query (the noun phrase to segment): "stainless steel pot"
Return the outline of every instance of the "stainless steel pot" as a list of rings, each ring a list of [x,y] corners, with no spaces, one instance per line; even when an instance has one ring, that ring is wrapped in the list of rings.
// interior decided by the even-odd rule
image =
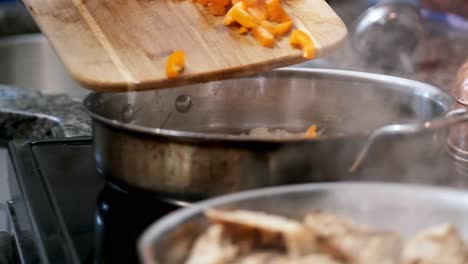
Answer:
[[[94,151],[98,171],[116,182],[139,187],[152,191],[183,195],[208,196],[246,189],[280,184],[349,179],[349,170],[361,150],[358,163],[373,173],[387,173],[391,180],[397,180],[393,175],[400,175],[404,180],[410,166],[431,167],[443,149],[446,137],[446,128],[449,124],[463,121],[467,114],[445,117],[453,103],[451,97],[433,86],[410,80],[387,76],[356,72],[329,70],[288,69],[275,71],[248,78],[222,81],[164,90],[126,93],[94,93],[87,97],[84,104],[93,119]],[[318,139],[302,139],[278,140],[253,138],[239,135],[255,127],[284,128],[293,131],[305,131],[310,124],[316,124],[325,130],[325,135]],[[365,144],[370,135],[372,145]],[[401,124],[384,127],[390,124]]]
[[[464,238],[468,238],[468,193],[452,189],[392,184],[334,183],[336,184],[312,184],[293,186],[287,186],[243,192],[210,199],[175,212],[163,218],[148,228],[139,239],[138,249],[141,262],[147,264],[183,263],[196,237],[205,229],[208,224],[203,214],[207,208],[240,209],[266,212],[290,217],[299,220],[312,211],[321,210],[349,217],[359,223],[367,224],[382,230],[391,230],[406,236],[410,236],[423,229],[449,222],[455,225]]]

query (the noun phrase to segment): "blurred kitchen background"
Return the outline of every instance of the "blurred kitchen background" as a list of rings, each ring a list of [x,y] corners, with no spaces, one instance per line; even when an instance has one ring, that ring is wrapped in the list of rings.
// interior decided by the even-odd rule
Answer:
[[[343,19],[349,28],[350,35],[344,47],[328,57],[311,61],[295,66],[345,69],[381,73],[409,78],[433,84],[445,90],[452,91],[457,70],[468,57],[468,22],[466,18],[468,1],[464,0],[445,0],[454,4],[458,4],[458,8],[450,8],[450,4],[446,5],[442,4],[436,9],[430,7],[445,1],[407,0],[403,1],[348,0],[329,0],[328,2]],[[70,79],[64,68],[21,2],[14,0],[0,0],[0,84],[26,89],[33,89],[42,94],[64,94],[78,102],[89,92]],[[6,150],[0,146],[0,204],[10,197],[6,181],[7,174],[6,165]],[[0,206],[0,230],[5,230],[6,218]]]

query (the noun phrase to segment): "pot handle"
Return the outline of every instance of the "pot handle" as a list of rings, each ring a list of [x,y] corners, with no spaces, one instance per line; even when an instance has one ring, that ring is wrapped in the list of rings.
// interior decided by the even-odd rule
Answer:
[[[382,137],[398,135],[408,135],[435,130],[463,122],[468,121],[468,110],[463,108],[464,109],[457,109],[449,111],[444,117],[422,123],[394,124],[384,126],[377,129],[372,132],[364,146],[359,152],[349,170],[350,173],[354,173],[358,171],[362,164],[369,150],[375,142],[377,140]]]

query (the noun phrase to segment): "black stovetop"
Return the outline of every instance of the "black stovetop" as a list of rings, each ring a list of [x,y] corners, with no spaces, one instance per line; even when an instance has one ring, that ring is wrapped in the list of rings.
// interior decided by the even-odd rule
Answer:
[[[91,141],[89,138],[19,142],[12,142],[9,147],[10,159],[9,181],[13,200],[8,204],[14,223],[15,234],[22,261],[28,263],[137,263],[136,248],[136,239],[146,227],[160,217],[177,208],[186,201],[163,199],[155,194],[133,189],[104,180],[95,170]]]
[[[137,263],[136,248],[136,240],[145,228],[160,217],[181,206],[189,205],[191,201],[186,199],[194,197],[168,197],[168,194],[155,194],[106,180],[98,174],[95,168],[91,138],[76,138],[72,139],[29,141],[17,141],[9,144],[9,181],[12,198],[7,204],[13,224],[17,247],[23,263]],[[441,150],[437,157],[417,166],[405,174],[397,174],[392,171],[386,172],[370,167],[363,174],[350,179],[364,181],[378,181],[407,182],[468,188],[468,177],[453,172],[452,160]]]

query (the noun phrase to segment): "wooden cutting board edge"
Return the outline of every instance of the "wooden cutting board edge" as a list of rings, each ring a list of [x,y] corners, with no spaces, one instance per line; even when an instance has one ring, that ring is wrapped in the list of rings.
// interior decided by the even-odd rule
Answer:
[[[98,81],[85,78],[74,71],[70,71],[67,67],[67,72],[82,86],[97,92],[117,92],[140,91],[144,91],[158,89],[162,89],[185,85],[194,83],[193,82],[201,83],[234,78],[247,77],[251,75],[275,69],[308,61],[308,59],[304,59],[301,54],[287,58],[283,58],[276,60],[267,61],[255,66],[250,72],[244,69],[232,68],[229,70],[221,70],[222,74],[215,71],[203,74],[199,74],[195,77],[182,74],[180,77],[168,80],[150,81],[135,83],[131,83],[124,81],[112,82],[98,82]],[[325,56],[346,41],[346,35],[341,41],[337,42],[334,46],[330,46],[325,49],[320,50],[319,54],[316,58]],[[189,77],[191,81],[188,81]]]
[[[107,79],[103,81],[88,78],[81,72],[70,69],[70,65],[74,63],[63,63],[65,68],[74,80],[84,87],[97,92],[116,92],[139,91],[168,88],[172,87],[185,85],[195,81],[201,83],[232,78],[245,77],[260,72],[271,70],[277,68],[304,62],[309,60],[302,57],[302,53],[299,49],[296,54],[292,56],[266,61],[256,64],[244,65],[240,67],[234,67],[228,70],[214,71],[202,74],[198,73],[196,77],[188,74],[183,74],[177,78],[167,80],[163,80],[135,82],[130,82],[124,77],[120,80],[110,81]],[[319,47],[317,50],[316,58],[325,56],[334,50],[345,42],[347,37],[347,30],[344,26],[344,30],[334,44],[325,48]],[[32,16],[36,23],[48,40],[54,36],[48,36],[47,32],[42,30],[43,27],[42,22],[33,15]],[[26,6],[30,13],[34,14],[37,11],[27,2],[32,0],[24,0]],[[57,55],[62,61],[66,62],[69,58],[60,54],[64,53],[55,51]],[[54,44],[59,42],[49,41],[53,48],[57,50],[68,48],[66,47],[55,46]],[[106,52],[102,53],[112,62],[111,56]],[[253,66],[250,71],[244,69],[246,66]],[[90,27],[86,22],[80,23],[80,26],[84,24],[88,25],[88,30],[91,31]],[[118,67],[113,62],[113,67],[115,67],[115,71],[119,71]],[[98,44],[105,51],[102,42]],[[83,21],[84,20],[79,11],[77,11]],[[94,36],[90,36],[92,39]]]

